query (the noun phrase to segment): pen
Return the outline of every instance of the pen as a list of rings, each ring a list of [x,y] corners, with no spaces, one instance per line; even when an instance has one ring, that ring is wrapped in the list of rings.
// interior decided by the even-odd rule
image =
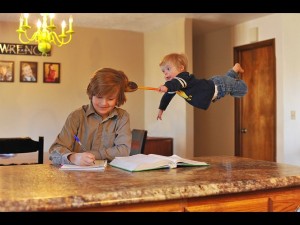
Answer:
[[[74,137],[77,143],[81,146],[82,150],[87,151],[86,149],[81,142],[79,138],[75,135],[74,136]]]

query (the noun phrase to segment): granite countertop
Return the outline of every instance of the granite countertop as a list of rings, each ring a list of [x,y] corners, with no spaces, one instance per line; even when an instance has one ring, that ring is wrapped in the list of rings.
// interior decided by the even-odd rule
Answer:
[[[61,171],[55,166],[47,164],[8,166],[0,166],[0,211],[43,211],[54,210],[77,209],[83,207],[94,207],[125,204],[196,197],[236,193],[285,187],[300,186],[300,166],[295,166],[265,161],[254,160],[246,158],[222,156],[215,156],[211,157],[198,157],[193,159],[209,163],[210,167],[185,167],[173,169],[164,169],[132,173],[109,166],[103,171]]]

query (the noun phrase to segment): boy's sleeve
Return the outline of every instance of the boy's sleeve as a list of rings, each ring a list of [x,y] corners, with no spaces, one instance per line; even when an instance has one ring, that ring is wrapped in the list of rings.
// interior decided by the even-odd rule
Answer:
[[[177,75],[177,76],[172,79],[172,80],[165,82],[165,86],[168,88],[168,92],[175,92],[187,87],[187,82],[188,82],[184,76]]]
[[[161,99],[159,107],[160,110],[166,110],[167,107],[174,96],[175,96],[176,92],[172,93],[168,93],[168,92],[164,94]]]

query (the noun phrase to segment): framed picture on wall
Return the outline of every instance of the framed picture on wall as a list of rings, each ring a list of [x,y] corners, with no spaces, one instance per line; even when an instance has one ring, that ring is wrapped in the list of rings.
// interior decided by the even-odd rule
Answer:
[[[44,83],[60,83],[60,63],[49,62],[45,62],[43,68],[43,79]]]
[[[14,62],[12,61],[2,61],[1,59],[0,64],[0,82],[14,82]]]
[[[20,82],[37,82],[37,78],[38,64],[39,63],[35,62],[21,61],[20,64]]]

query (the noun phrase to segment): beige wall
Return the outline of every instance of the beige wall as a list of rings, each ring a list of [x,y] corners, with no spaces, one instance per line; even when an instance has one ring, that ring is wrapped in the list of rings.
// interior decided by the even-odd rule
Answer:
[[[174,138],[174,154],[184,157],[193,155],[193,129],[193,122],[192,120],[193,116],[191,108],[181,97],[175,96],[163,115],[163,120],[156,120],[160,99],[162,95],[161,93],[147,91],[145,94],[145,127],[148,131],[148,136],[166,136]],[[172,52],[181,52],[187,54],[191,64],[193,63],[191,50],[192,48],[192,25],[191,21],[183,19],[179,19],[160,29],[150,32],[145,33],[145,84],[156,87],[157,86],[164,83],[163,75],[159,67],[159,63],[163,56]]]
[[[203,110],[195,108],[194,111],[195,119],[194,127],[195,125],[195,156],[220,155],[234,155],[234,98],[227,97],[215,103],[212,103],[207,110]],[[232,37],[230,29],[224,29],[204,35],[195,29],[194,30],[194,37],[193,41],[194,51],[194,66],[195,76],[198,78],[205,78],[207,79],[214,75],[222,75],[228,71],[232,67],[233,61],[233,56]]]
[[[144,34],[140,33],[113,30],[81,28],[74,26],[75,32],[73,40],[69,45],[59,48],[54,45],[51,57],[1,55],[1,59],[16,61],[15,73],[19,75],[19,61],[38,61],[38,83],[20,83],[17,78],[14,83],[0,83],[0,99],[4,110],[0,110],[0,117],[6,119],[2,121],[1,137],[18,136],[26,136],[37,137],[41,135],[45,137],[45,150],[46,152],[56,136],[61,129],[68,114],[88,101],[85,91],[91,75],[97,69],[103,67],[111,67],[122,70],[139,85],[156,86],[164,82],[158,63],[163,56],[171,52],[183,52],[187,54],[192,68],[192,20],[179,19],[158,30]],[[139,91],[127,94],[128,101],[123,107],[131,114],[131,128],[148,129],[148,136],[166,136],[174,138],[174,153],[183,156],[193,156],[193,108],[185,103],[180,97],[175,98],[169,108],[164,115],[164,121],[156,121],[157,110],[161,95],[154,91]],[[43,84],[42,79],[42,62],[61,62],[61,84]],[[17,23],[0,23],[1,34],[0,42],[19,43],[16,32]],[[5,96],[10,95],[10,99]]]
[[[68,114],[82,105],[89,102],[88,98],[85,92],[90,78],[93,72],[97,69],[103,67],[110,67],[124,71],[130,79],[142,84],[144,83],[144,42],[142,33],[111,30],[80,28],[75,25],[74,28],[75,32],[74,37],[70,44],[59,48],[54,45],[51,57],[34,56],[0,55],[0,60],[10,60],[15,62],[15,81],[12,83],[0,83],[0,100],[1,104],[0,117],[1,124],[0,137],[25,136],[30,136],[36,140],[39,136],[45,136],[45,152],[49,147],[62,127]],[[144,128],[144,92],[138,91],[136,92],[127,94],[127,101],[123,107],[130,113],[131,123],[131,128]],[[38,83],[21,83],[19,80],[19,70],[20,61],[33,61],[38,62]],[[43,62],[56,62],[61,63],[61,84],[43,83],[42,76],[42,72]],[[5,43],[19,43],[16,31],[18,23],[12,23],[0,22],[0,42]]]

